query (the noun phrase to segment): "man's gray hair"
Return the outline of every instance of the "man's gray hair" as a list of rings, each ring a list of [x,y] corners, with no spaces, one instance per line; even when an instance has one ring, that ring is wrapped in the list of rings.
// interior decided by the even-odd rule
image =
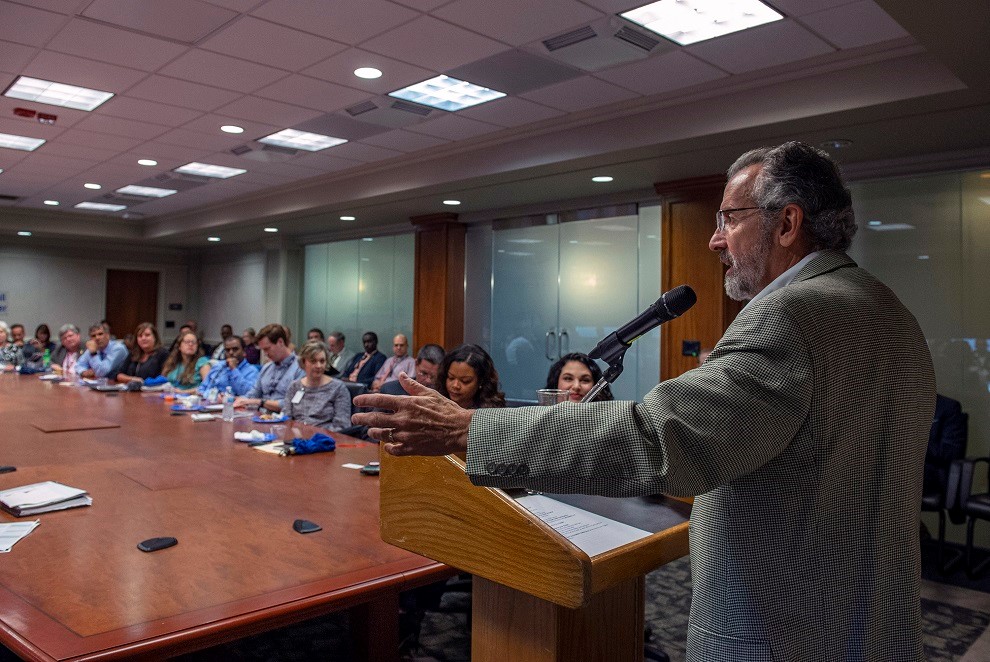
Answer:
[[[4,321],[0,321],[0,331],[2,331],[6,334],[8,342],[10,341],[10,328],[8,324]]]
[[[436,344],[425,344],[419,351],[416,358],[416,362],[423,361],[427,361],[438,366],[442,364],[445,357],[445,352],[443,348]]]
[[[80,334],[80,332],[77,326],[70,323],[66,323],[59,328],[58,335],[59,339],[66,333],[70,331]]]
[[[837,165],[827,153],[808,144],[797,142],[790,142],[774,147],[765,147],[752,150],[740,156],[726,173],[730,180],[741,170],[755,164],[762,164],[762,169],[754,181],[751,196],[759,207],[764,210],[764,226],[767,230],[777,220],[774,214],[789,204],[797,204],[804,212],[804,228],[811,241],[813,250],[847,250],[857,229],[850,192],[843,182]]]
[[[334,331],[328,335],[328,338],[335,338],[341,342],[342,344],[346,344],[346,341],[344,333],[340,331]]]

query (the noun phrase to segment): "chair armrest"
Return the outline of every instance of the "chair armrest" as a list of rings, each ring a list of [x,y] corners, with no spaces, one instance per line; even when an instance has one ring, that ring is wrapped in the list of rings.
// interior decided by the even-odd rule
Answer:
[[[972,490],[973,477],[976,465],[980,463],[987,463],[990,467],[990,458],[986,457],[968,458],[964,460],[958,460],[953,462],[952,467],[959,465],[959,481],[958,491],[960,508],[965,508]]]

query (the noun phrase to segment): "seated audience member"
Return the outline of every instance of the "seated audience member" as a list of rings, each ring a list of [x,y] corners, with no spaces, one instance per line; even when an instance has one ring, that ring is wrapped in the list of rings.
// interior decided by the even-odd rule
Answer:
[[[504,393],[500,389],[498,374],[491,357],[484,349],[476,345],[464,344],[447,354],[438,373],[438,392],[465,409],[494,408],[505,407]]]
[[[559,389],[569,391],[569,400],[573,402],[579,402],[594,386],[602,378],[602,371],[596,362],[583,353],[570,353],[560,358],[549,370],[545,388],[550,389]],[[599,392],[594,401],[609,401],[615,399],[607,385],[603,390]]]
[[[117,340],[116,336],[112,333],[110,326],[107,319],[102,319],[99,324],[102,325],[107,335],[111,341]]]
[[[13,370],[24,362],[23,350],[10,340],[11,334],[11,328],[4,322],[0,322],[0,362],[6,370]]]
[[[127,333],[121,341],[130,354],[137,346],[136,336],[132,333]]]
[[[415,364],[415,377],[416,381],[430,388],[436,389],[438,373],[445,356],[443,348],[435,344],[425,344],[418,352]],[[378,392],[393,395],[408,395],[398,380],[383,383]]]
[[[259,365],[261,360],[260,351],[256,343],[256,332],[252,327],[248,327],[243,331],[241,336],[244,347],[245,358],[250,364]]]
[[[49,361],[58,346],[51,339],[51,334],[50,329],[47,324],[40,324],[36,329],[34,337],[26,342],[23,347],[24,361],[39,364],[43,363],[44,353],[47,349],[49,353]]]
[[[258,379],[246,397],[238,397],[234,403],[236,407],[254,407],[275,412],[282,411],[286,391],[291,383],[306,375],[298,363],[297,356],[289,349],[287,329],[280,324],[269,324],[259,331],[257,344],[260,350],[265,353],[269,361],[261,368]]]
[[[208,373],[210,365],[208,357],[205,356],[201,347],[196,333],[192,331],[187,331],[180,337],[179,342],[169,354],[162,369],[162,374],[178,391],[193,392],[202,382],[204,376]]]
[[[324,332],[319,328],[315,327],[308,331],[307,336],[307,342],[315,340],[321,342],[325,342]]]
[[[16,323],[9,326],[9,341],[19,348],[23,348],[25,341],[25,329],[23,324]]]
[[[73,324],[64,324],[59,330],[59,336],[60,344],[52,355],[51,364],[54,373],[73,378],[76,374],[76,366],[81,354],[81,335],[78,328]]]
[[[347,364],[342,372],[341,377],[348,381],[362,383],[370,387],[378,371],[385,362],[386,358],[377,348],[378,339],[376,333],[368,331],[362,337],[364,353],[353,357]]]
[[[163,347],[156,326],[146,322],[138,325],[134,333],[135,345],[123,367],[116,377],[117,382],[122,383],[137,382],[141,384],[144,380],[160,376],[163,372],[164,366],[169,354],[168,350]]]
[[[343,332],[339,331],[334,331],[328,338],[328,347],[330,351],[327,373],[332,375],[343,375],[344,369],[353,357],[354,353],[345,348],[345,336]]]
[[[90,327],[89,332],[90,339],[85,344],[86,351],[84,351],[76,364],[76,374],[83,378],[114,378],[119,370],[123,367],[128,358],[128,351],[122,342],[111,339],[105,327],[101,324],[95,324]]]
[[[397,380],[400,373],[405,372],[411,377],[415,378],[415,364],[412,357],[408,355],[408,341],[405,335],[397,334],[393,339],[393,355],[389,357],[377,372],[371,386],[371,391],[377,391],[385,383]]]
[[[322,341],[310,340],[302,348],[298,357],[306,376],[291,383],[286,392],[283,412],[290,418],[306,424],[337,431],[350,426],[351,406],[351,398],[347,387],[340,381],[324,374],[330,351]]]
[[[244,396],[250,392],[258,378],[259,368],[255,365],[250,364],[245,358],[243,341],[239,336],[230,335],[224,341],[225,361],[212,365],[198,390],[202,394],[206,394],[212,389],[216,388],[221,397],[229,386],[234,396]]]
[[[211,361],[218,362],[224,362],[227,356],[225,343],[227,339],[233,336],[232,326],[228,324],[223,324],[220,329],[221,339],[211,355]]]

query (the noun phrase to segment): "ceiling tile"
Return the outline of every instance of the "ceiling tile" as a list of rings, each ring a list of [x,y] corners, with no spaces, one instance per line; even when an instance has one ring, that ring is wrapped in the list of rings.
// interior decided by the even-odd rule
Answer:
[[[159,73],[211,86],[248,93],[272,83],[285,76],[287,72],[242,60],[201,50],[195,49],[189,51],[162,69]]]
[[[622,86],[644,95],[658,94],[703,83],[728,76],[725,72],[682,51],[675,51],[655,57],[625,65],[598,73],[596,77]]]
[[[91,132],[79,129],[71,129],[59,136],[59,140],[69,143],[85,146],[90,146],[121,151],[132,149],[141,143],[141,140],[129,137],[117,136],[108,134]]]
[[[89,4],[90,0],[14,0],[20,4],[29,5],[36,8],[67,15],[73,15]]]
[[[157,139],[143,143],[135,147],[131,152],[136,158],[149,158],[159,161],[159,165],[153,168],[159,168],[165,161],[178,161],[180,165],[202,158],[203,149],[198,146],[188,146],[165,143]],[[130,153],[125,158],[130,159]]]
[[[49,51],[42,51],[23,70],[24,75],[62,83],[71,84],[119,94],[149,75],[145,72]]]
[[[910,36],[899,24],[871,0],[864,0],[802,17],[801,22],[807,27],[831,43],[843,49],[857,47]]]
[[[0,15],[4,19],[0,23],[0,39],[33,46],[44,46],[59,30],[67,21],[65,16],[9,2],[0,1]]]
[[[93,161],[46,154],[39,152],[33,152],[17,167],[21,172],[34,170],[45,175],[46,178],[62,178],[72,176],[87,170],[93,166]]]
[[[742,73],[784,64],[832,52],[833,48],[806,29],[791,20],[784,20],[687,46],[686,51],[706,61],[731,73]],[[773,44],[773,48],[754,48],[752,44]]]
[[[518,126],[562,115],[564,112],[516,97],[505,97],[494,101],[458,111],[458,115],[490,123],[504,127]]]
[[[269,124],[255,122],[220,114],[212,113],[210,114],[202,115],[192,121],[182,125],[183,129],[199,132],[210,135],[225,136],[235,141],[243,142],[254,137],[264,136],[284,128],[284,125]],[[225,125],[236,125],[243,128],[244,132],[240,134],[228,134],[220,131],[220,127]]]
[[[331,154],[331,150],[320,150],[322,151],[312,153],[302,154],[292,159],[294,163],[326,173],[331,172],[336,172],[359,166],[363,162],[348,159],[340,158]],[[334,154],[337,148],[332,148]]]
[[[235,12],[197,0],[171,0],[167,2],[124,0],[93,0],[82,15],[107,23],[140,31],[144,33],[191,44],[195,43],[217,30],[237,16]]]
[[[65,129],[75,125],[91,114],[85,111],[59,107],[6,97],[0,97],[0,115],[11,122],[20,125],[22,129],[28,131],[36,129],[44,131],[49,134],[58,129]],[[24,118],[15,116],[13,110],[18,107],[23,107],[28,109],[56,115],[57,119],[55,126],[42,125],[34,118]]]
[[[117,152],[114,150],[98,148],[100,147],[76,145],[59,140],[45,145],[45,149],[49,154],[83,160],[93,162],[101,162],[114,158]]]
[[[271,99],[278,100],[309,108],[330,112],[338,110],[369,98],[374,95],[362,91],[302,75],[295,74],[257,91],[255,95]]]
[[[249,96],[245,96],[219,109],[218,113],[227,114],[236,118],[241,118],[284,128],[289,127],[321,115],[319,111],[312,110],[267,99]]]
[[[427,12],[450,1],[451,0],[395,0],[400,4],[423,12]]]
[[[258,4],[258,0],[205,0],[210,4],[216,5],[222,7],[238,12],[246,12]]]
[[[124,136],[148,140],[152,139],[166,132],[169,128],[161,125],[102,115],[93,115],[81,121],[78,125],[80,129],[119,136]]]
[[[363,49],[379,53],[439,72],[507,50],[505,45],[428,16],[424,16],[361,44]]]
[[[36,51],[34,47],[7,41],[0,41],[0,71],[5,71],[11,74],[17,74],[24,68],[34,55]],[[0,81],[0,86],[6,88],[7,82],[5,81]]]
[[[525,98],[538,103],[570,112],[582,110],[629,99],[637,97],[636,93],[589,76],[585,76],[520,95]]]
[[[321,79],[378,94],[385,94],[435,76],[436,72],[389,58],[383,55],[355,48],[351,48],[307,69],[302,73]],[[377,79],[360,79],[352,73],[359,67],[373,67],[382,71],[383,75]]]
[[[585,3],[594,7],[607,14],[617,14],[647,4],[649,0],[581,0]]]
[[[404,152],[413,152],[444,144],[451,141],[441,138],[399,129],[363,139],[362,142]]]
[[[850,3],[850,0],[772,0],[770,4],[780,12],[792,17],[801,16]]]
[[[150,72],[156,70],[185,51],[187,47],[171,42],[136,34],[128,30],[114,28],[89,21],[74,19],[47,45],[48,49],[111,63],[125,63],[130,67]]]
[[[581,76],[584,71],[520,50],[508,50],[481,60],[446,71],[447,75],[511,95],[515,95]]]
[[[409,130],[451,140],[460,140],[500,130],[498,126],[456,115],[452,113],[446,113],[439,117],[416,125]]]
[[[400,156],[402,152],[377,146],[356,142],[349,142],[333,148],[333,156],[340,158],[349,159],[358,162],[372,162]]]
[[[245,16],[198,45],[204,49],[296,72],[344,49],[345,45],[273,23]]]
[[[236,141],[231,142],[231,136],[221,135],[210,135],[179,128],[167,132],[157,137],[155,142],[194,148],[198,148],[200,153],[227,150],[246,140]]]
[[[517,46],[601,18],[604,14],[574,0],[541,0],[537,3],[530,0],[501,0],[495,3],[488,0],[457,0],[433,12],[433,15],[474,31]]]
[[[12,113],[0,117],[0,132],[42,139],[50,141],[67,132],[65,127],[54,125],[43,125],[32,119],[16,117]],[[24,153],[19,150],[11,150],[3,149],[4,152],[14,151],[20,153]],[[4,105],[14,100],[3,99]],[[15,104],[11,104],[7,108],[12,108]]]
[[[314,0],[271,0],[253,11],[252,15],[347,44],[352,45],[396,27],[417,17],[418,12],[385,0],[335,0],[331,3]]]
[[[126,95],[159,103],[170,104],[203,111],[211,111],[240,97],[239,93],[214,88],[178,79],[155,75],[143,81],[129,90]]]
[[[95,114],[117,117],[175,127],[185,124],[202,115],[200,111],[157,103],[128,96],[116,96],[96,110]]]

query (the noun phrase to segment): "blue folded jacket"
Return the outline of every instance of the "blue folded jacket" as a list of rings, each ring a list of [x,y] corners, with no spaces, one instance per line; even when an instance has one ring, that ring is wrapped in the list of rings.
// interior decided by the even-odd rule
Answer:
[[[317,433],[308,439],[296,438],[291,441],[292,450],[292,454],[308,454],[320,452],[335,451],[335,440],[331,437],[322,433]]]

